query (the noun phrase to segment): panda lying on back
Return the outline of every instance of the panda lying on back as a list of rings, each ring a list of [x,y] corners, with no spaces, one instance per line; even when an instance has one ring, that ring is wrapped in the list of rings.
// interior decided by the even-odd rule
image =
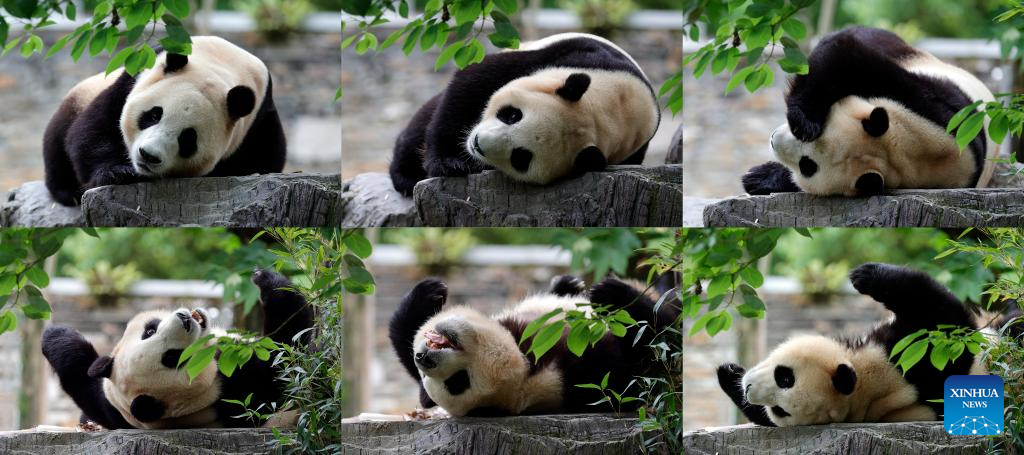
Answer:
[[[284,402],[283,383],[278,380],[278,371],[272,360],[261,360],[254,356],[229,377],[221,374],[215,360],[191,382],[183,367],[177,368],[179,357],[184,349],[211,331],[208,314],[202,309],[189,310],[184,308],[174,311],[148,311],[135,316],[128,324],[122,337],[109,355],[99,356],[91,343],[75,330],[65,326],[50,326],[43,334],[42,350],[44,355],[58,376],[62,387],[82,410],[82,422],[92,421],[108,429],[138,428],[151,429],[213,427],[252,427],[254,423],[243,416],[240,407],[222,400],[244,400],[252,393],[250,408]],[[296,345],[292,338],[313,325],[312,309],[301,296],[289,290],[291,282],[282,275],[266,270],[257,270],[251,279],[260,289],[264,320],[263,334],[280,343]],[[298,341],[297,347],[305,346],[308,341],[308,331]]]
[[[396,140],[390,174],[394,187],[403,194],[410,196],[416,183],[428,177],[461,176],[494,167],[518,181],[546,184],[571,174],[600,170],[608,164],[642,164],[648,143],[658,127],[660,112],[650,82],[635,61],[619,47],[600,37],[578,33],[565,33],[522,45],[520,49],[489,55],[480,62],[457,72],[445,90],[422,106]]]
[[[508,311],[489,317],[471,308],[458,306],[445,308],[447,289],[443,282],[430,279],[421,282],[405,296],[390,322],[390,338],[399,360],[419,385],[421,405],[426,408],[438,405],[454,416],[493,416],[569,412],[573,413],[594,412],[597,408],[591,404],[603,398],[600,391],[574,386],[589,383],[597,384],[609,373],[608,388],[621,392],[634,377],[650,372],[655,362],[648,344],[660,329],[673,324],[680,311],[675,303],[667,300],[655,313],[655,300],[626,283],[610,278],[595,285],[588,292],[580,279],[562,275],[553,280],[550,292],[529,297]],[[530,343],[519,344],[521,334],[531,321],[557,308],[577,309],[577,303],[589,303],[625,309],[636,321],[647,321],[650,325],[638,340],[639,326],[630,327],[622,338],[606,333],[596,346],[588,348],[579,358],[566,347],[567,330],[557,344],[536,363],[525,355]]]
[[[219,37],[192,37],[192,53],[188,56],[161,52],[154,67],[133,78],[121,69],[107,76],[100,74],[83,81],[70,90],[46,129],[43,143],[47,187],[56,201],[68,206],[78,205],[85,190],[106,185],[134,183],[163,177],[230,176],[280,172],[285,165],[286,147],[284,134],[272,96],[272,81],[267,67],[257,57]]]
[[[794,79],[786,99],[788,122],[775,130],[770,137],[771,148],[781,162],[771,162],[752,168],[742,179],[745,190],[752,195],[805,191],[812,194],[858,196],[878,194],[887,189],[985,187],[991,178],[994,158],[999,156],[999,147],[982,131],[963,154],[946,128],[952,116],[975,101],[992,101],[994,97],[981,81],[963,69],[945,63],[925,51],[911,47],[896,35],[888,31],[859,27],[852,27],[824,37],[809,56],[809,72]]]
[[[945,379],[952,375],[986,374],[986,369],[970,351],[964,351],[958,359],[937,370],[926,357],[903,375],[890,358],[890,352],[901,339],[921,329],[934,330],[940,325],[978,327],[973,314],[947,289],[924,273],[892,265],[869,263],[859,267],[850,274],[851,283],[860,292],[881,303],[895,315],[893,319],[880,325],[859,339],[837,339],[814,335],[796,336],[779,345],[767,358],[749,370],[731,363],[718,367],[719,385],[750,421],[763,426],[785,426],[853,422],[885,422],[937,420],[942,411],[942,404],[927,401],[942,398]]]

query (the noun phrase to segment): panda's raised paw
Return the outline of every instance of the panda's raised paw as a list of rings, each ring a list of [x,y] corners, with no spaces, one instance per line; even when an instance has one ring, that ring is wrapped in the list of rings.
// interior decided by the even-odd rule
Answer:
[[[823,131],[823,126],[821,122],[817,122],[810,120],[803,111],[795,110],[790,110],[787,115],[787,120],[790,130],[794,137],[803,142],[812,142],[820,137]]]
[[[551,293],[559,296],[572,296],[584,294],[586,291],[586,283],[581,279],[571,275],[560,275],[552,279],[550,290]]]
[[[735,389],[741,387],[740,382],[746,371],[744,367],[734,363],[726,363],[721,365],[717,369],[717,375],[720,386],[725,390]]]
[[[447,298],[448,290],[445,283],[436,279],[425,279],[416,285],[411,292],[412,297],[419,301],[426,301],[433,305],[439,307],[443,305]]]
[[[854,288],[860,293],[874,297],[885,285],[882,281],[887,273],[897,268],[888,264],[874,263],[866,263],[859,266],[849,273],[850,281]]]

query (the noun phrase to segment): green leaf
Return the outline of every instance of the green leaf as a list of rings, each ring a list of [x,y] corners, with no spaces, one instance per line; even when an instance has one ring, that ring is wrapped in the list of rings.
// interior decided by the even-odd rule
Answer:
[[[532,340],[528,353],[532,352],[536,362],[558,342],[561,338],[564,326],[564,321],[557,321],[542,328]]]
[[[740,277],[747,283],[754,288],[757,288],[763,285],[764,281],[764,277],[757,268],[756,264],[751,264],[739,271]]]
[[[569,350],[578,357],[581,357],[589,343],[589,336],[590,332],[588,327],[587,321],[583,320],[578,320],[573,323],[567,339],[567,345]]]
[[[904,374],[921,360],[926,353],[929,345],[929,339],[922,339],[910,345],[901,355],[898,363]]]
[[[748,66],[741,69],[735,73],[728,83],[726,87],[725,93],[727,94],[731,92],[747,79],[746,78],[758,67],[754,66]]]
[[[515,14],[518,10],[518,0],[493,0],[496,7],[506,14],[510,15]]]
[[[31,282],[40,288],[44,288],[48,286],[50,279],[47,273],[42,269],[41,265],[37,265],[26,271],[26,275]],[[0,295],[4,295],[6,294],[0,291]]]
[[[191,381],[195,379],[212,362],[217,351],[217,345],[213,345],[202,348],[189,359],[186,365],[186,371]]]
[[[902,351],[908,346],[915,340],[928,332],[926,329],[921,329],[911,334],[906,336],[895,344],[890,354],[890,359],[894,358],[898,354]]]
[[[124,65],[128,58],[130,56],[135,52],[134,48],[128,47],[118,52],[110,61],[105,69],[105,73],[108,75],[115,71]]]
[[[962,109],[951,118],[947,126],[947,133],[951,134],[968,116],[977,111],[977,109],[982,103],[980,100],[967,106]]]
[[[525,327],[519,341],[520,346],[536,332],[545,325],[548,320],[555,316],[563,313],[563,309],[555,309],[534,320]]]
[[[190,9],[189,0],[164,0],[163,3],[170,13],[179,18],[184,19],[189,16]]]
[[[724,295],[731,287],[733,282],[733,276],[727,273],[721,273],[712,279],[706,290],[707,296],[709,299],[720,295]]]
[[[949,352],[945,344],[935,346],[931,349],[930,358],[930,362],[937,370],[942,371],[946,365],[949,359]]]
[[[353,233],[345,237],[344,238],[344,244],[354,254],[363,259],[368,258],[372,253],[372,244],[365,237],[358,233]]]
[[[0,334],[16,330],[17,325],[17,317],[11,310],[6,310],[0,313]]]
[[[956,140],[957,144],[961,150],[965,149],[968,144],[976,138],[984,126],[984,122],[986,115],[984,112],[976,112],[970,115],[959,127],[956,134]]]
[[[27,286],[24,290],[27,296],[27,301],[22,306],[22,311],[25,316],[31,319],[40,320],[44,320],[49,319],[52,312],[52,309],[39,290],[33,286]]]
[[[601,381],[600,386],[602,390],[607,388],[608,383],[610,374],[609,370],[604,376]]]
[[[1004,112],[999,112],[991,118],[989,125],[989,136],[995,143],[1002,144],[1006,137],[1010,127],[1010,119]]]
[[[12,273],[7,273],[9,274],[0,275],[0,296],[6,296],[12,293],[14,289],[17,284],[17,276]],[[0,300],[0,308],[7,302],[1,301]]]
[[[444,49],[436,60],[434,69],[437,71],[441,68],[449,61],[453,58],[456,53],[464,46],[464,42],[460,41],[456,41]]]
[[[217,365],[220,372],[229,378],[232,375],[238,365],[238,359],[236,355],[236,351],[233,349],[226,349],[221,351],[221,355],[217,358]]]
[[[207,334],[194,342],[187,347],[183,351],[179,356],[177,366],[181,366],[185,362],[194,355],[194,353],[202,349],[214,338],[214,334]]]

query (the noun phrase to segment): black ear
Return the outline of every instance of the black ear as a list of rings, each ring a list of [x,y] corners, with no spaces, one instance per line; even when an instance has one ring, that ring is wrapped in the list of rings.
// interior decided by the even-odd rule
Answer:
[[[166,59],[165,73],[170,74],[178,71],[186,66],[188,62],[188,56],[179,54],[172,53],[168,53]]]
[[[579,73],[572,73],[567,79],[564,85],[556,91],[557,94],[568,101],[575,102],[580,100],[589,87],[591,80],[587,74]]]
[[[840,364],[832,378],[833,385],[837,391],[845,395],[849,395],[853,393],[857,380],[856,375],[852,368],[845,364]]]
[[[595,146],[589,146],[578,153],[575,159],[573,169],[575,173],[582,174],[588,172],[604,170],[607,166],[607,162],[605,157],[599,148]]]
[[[114,360],[111,356],[100,356],[91,364],[87,371],[88,376],[92,378],[110,378],[112,372],[112,368]]]
[[[881,107],[876,107],[867,119],[862,120],[863,127],[866,132],[873,137],[879,137],[886,133],[889,127],[889,118],[886,110]]]
[[[883,194],[884,190],[884,181],[881,175],[876,172],[869,172],[860,176],[854,185],[858,191],[858,195],[862,196]]]
[[[236,120],[250,114],[255,107],[256,98],[254,93],[250,88],[243,86],[236,86],[229,91],[227,98],[227,105],[229,114],[232,119]]]

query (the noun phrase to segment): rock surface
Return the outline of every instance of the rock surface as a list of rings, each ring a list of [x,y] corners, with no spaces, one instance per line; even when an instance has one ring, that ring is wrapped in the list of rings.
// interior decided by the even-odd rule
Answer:
[[[816,227],[820,226],[843,227],[922,227],[963,228],[973,226],[988,226],[995,227],[1024,225],[1024,188],[993,188],[989,189],[908,190],[893,191],[889,194],[864,198],[823,197],[797,193],[776,194],[768,196],[741,196],[724,200],[707,206],[703,213],[704,224],[708,227],[743,226],[756,227]]]
[[[488,171],[463,177],[434,178],[422,181],[413,190],[418,215],[422,224],[428,226],[533,227],[667,226],[678,227],[682,222],[682,168],[678,164],[652,167],[632,166],[610,166],[607,171],[589,173],[577,178],[544,186],[516,182],[498,171]]]
[[[271,431],[259,429],[191,429],[154,431],[140,430],[127,430],[84,432],[51,432],[30,430],[26,431],[0,432],[0,453],[14,455],[45,455],[84,454],[141,455],[158,454],[162,455],[225,454],[274,454],[282,452]]]
[[[665,162],[667,164],[682,164],[683,156],[683,129],[681,124],[672,138],[668,153]]]
[[[79,207],[66,207],[54,201],[45,185],[42,181],[32,181],[10,191],[6,202],[0,203],[0,227],[56,227],[81,226],[85,224],[85,219]]]
[[[12,192],[11,200],[2,207],[0,222],[4,225],[37,226],[178,226],[182,225],[244,227],[291,226],[316,227],[336,225],[340,219],[339,205],[340,181],[338,175],[322,174],[270,174],[239,177],[211,177],[161,180],[137,184],[100,187],[86,192],[80,209],[67,208],[53,203],[41,182],[31,182]]]
[[[575,455],[611,455],[640,453],[640,445],[646,435],[639,430],[637,419],[615,417],[608,415],[593,414],[589,415],[554,415],[495,418],[459,418],[416,421],[365,421],[344,424],[342,434],[344,453],[348,455],[363,455],[409,453],[438,455],[443,454],[492,454],[496,455],[517,454],[540,455],[571,453]]]
[[[412,198],[405,197],[395,190],[388,174],[382,173],[364,173],[358,175],[348,182],[343,183],[340,207],[343,217],[341,225],[345,227],[400,227],[417,225],[417,219],[415,205]]]
[[[843,454],[870,455],[876,454],[897,455],[925,454],[950,455],[986,454],[987,439],[979,437],[948,436],[939,422],[909,422],[892,424],[841,424],[779,428],[758,427],[751,424],[707,429],[686,433],[683,437],[684,452],[688,455],[743,454],[768,453],[794,455],[839,455]]]

